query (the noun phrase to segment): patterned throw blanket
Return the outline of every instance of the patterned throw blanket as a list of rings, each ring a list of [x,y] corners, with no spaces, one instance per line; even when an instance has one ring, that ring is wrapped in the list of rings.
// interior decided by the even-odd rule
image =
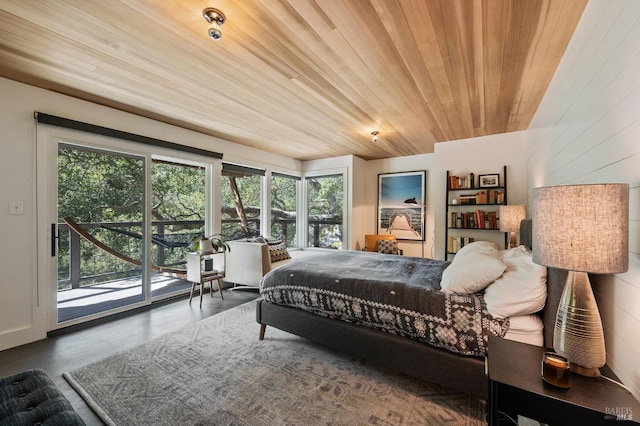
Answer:
[[[495,319],[488,313],[482,294],[462,295],[448,295],[441,291],[439,285],[443,271],[450,263],[436,260],[353,251],[341,251],[335,253],[295,260],[268,273],[260,283],[260,292],[265,301],[276,304],[290,306],[326,317],[342,320],[420,341],[464,355],[485,356],[489,333],[503,337],[508,328],[508,320]]]

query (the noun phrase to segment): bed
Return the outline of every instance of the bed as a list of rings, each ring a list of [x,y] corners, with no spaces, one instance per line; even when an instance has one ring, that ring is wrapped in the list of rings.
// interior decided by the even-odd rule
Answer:
[[[267,274],[260,283],[262,298],[257,301],[257,321],[260,325],[260,339],[264,338],[267,325],[298,335],[327,346],[416,377],[431,381],[486,400],[488,391],[484,359],[489,334],[548,347],[552,346],[555,315],[564,280],[563,272],[545,269],[544,297],[536,314],[508,315],[520,311],[518,303],[490,304],[490,293],[514,288],[512,281],[505,281],[506,273],[478,292],[456,293],[454,270],[460,270],[461,261],[455,259],[452,263],[427,259],[347,251],[289,263]],[[521,243],[530,247],[531,222],[527,220],[521,225]],[[473,276],[484,278],[487,267]],[[454,324],[456,331],[444,326]],[[500,259],[510,266],[509,259]],[[513,297],[524,298],[515,293]]]

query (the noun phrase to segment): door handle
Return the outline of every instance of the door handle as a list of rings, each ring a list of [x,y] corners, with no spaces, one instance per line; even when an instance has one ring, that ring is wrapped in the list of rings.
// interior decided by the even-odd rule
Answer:
[[[57,254],[59,235],[57,231],[57,226],[55,223],[51,223],[51,257],[55,257]]]

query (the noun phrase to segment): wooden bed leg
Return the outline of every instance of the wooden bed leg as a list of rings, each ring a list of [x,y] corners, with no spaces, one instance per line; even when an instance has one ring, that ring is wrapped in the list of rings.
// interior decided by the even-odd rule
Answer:
[[[263,340],[264,338],[266,328],[266,324],[260,324],[259,340]]]

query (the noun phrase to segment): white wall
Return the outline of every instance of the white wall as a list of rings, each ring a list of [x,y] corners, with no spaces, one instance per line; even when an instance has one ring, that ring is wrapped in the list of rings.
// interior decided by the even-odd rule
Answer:
[[[632,388],[636,397],[640,396],[640,44],[640,1],[598,0],[589,3],[539,109],[533,120],[527,145],[528,187],[568,184],[620,182],[630,184],[629,271],[615,276],[592,276],[592,282],[604,325],[608,364],[626,385]]]
[[[477,174],[502,173],[503,165],[507,165],[508,181],[508,204],[526,204],[527,200],[526,148],[527,132],[522,132],[511,133],[446,142],[435,144],[435,153],[368,161],[367,166],[367,202],[369,206],[366,219],[368,233],[375,233],[376,228],[377,194],[377,174],[421,170],[427,170],[427,219],[425,248],[425,257],[443,259],[445,244],[444,238],[445,226],[446,171],[450,170],[454,174],[463,174],[471,172]],[[399,247],[403,249],[405,255],[421,256],[421,248],[419,242],[401,241]],[[504,234],[495,232],[496,241],[503,241]],[[482,237],[490,239],[492,235],[488,234]],[[363,235],[354,237],[363,240]],[[361,247],[364,241],[358,241]]]
[[[302,164],[298,161],[243,146],[219,139],[122,112],[9,80],[0,78],[0,91],[3,100],[0,104],[0,160],[0,235],[2,239],[0,246],[0,338],[0,350],[43,338],[47,327],[47,301],[38,298],[43,292],[37,288],[36,211],[36,164],[34,111],[37,111],[178,143],[223,153],[225,160],[244,164],[270,168],[284,172],[301,172]],[[24,201],[24,215],[8,215],[8,205],[11,200]]]
[[[368,161],[366,167],[366,214],[360,217],[364,220],[361,232],[353,234],[356,242],[355,247],[358,251],[364,247],[364,234],[376,234],[377,230],[376,219],[377,221],[378,181],[378,174],[426,170],[426,201],[427,207],[424,248],[424,256],[432,259],[433,227],[433,212],[437,207],[433,206],[434,199],[432,189],[432,176],[434,164],[434,154],[418,155]],[[400,240],[398,244],[404,255],[420,257],[422,253],[421,241]]]
[[[444,260],[446,218],[445,214],[446,184],[446,171],[449,170],[454,175],[461,175],[473,172],[476,176],[482,174],[502,173],[503,166],[507,165],[507,198],[508,204],[527,204],[526,173],[526,148],[527,132],[523,131],[440,143],[435,144],[435,168],[431,179],[434,185],[433,194],[435,198],[434,207],[435,219],[436,257]],[[496,232],[489,234],[485,230],[482,239],[492,240],[497,243],[504,243],[504,234]]]
[[[353,250],[358,250],[361,248],[358,243],[366,232],[367,226],[367,222],[361,219],[367,216],[367,212],[370,210],[367,195],[367,190],[370,185],[368,177],[366,172],[368,167],[368,162],[358,157],[353,156],[353,173],[351,177],[351,205],[349,209],[347,221],[351,224],[350,231],[349,248]]]

